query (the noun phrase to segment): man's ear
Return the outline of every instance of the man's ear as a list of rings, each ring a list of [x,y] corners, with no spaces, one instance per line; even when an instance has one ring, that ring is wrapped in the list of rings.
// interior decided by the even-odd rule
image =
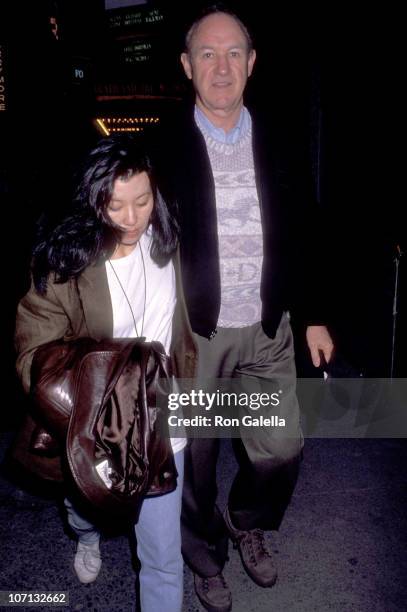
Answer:
[[[249,53],[248,60],[248,75],[249,77],[252,73],[254,65],[256,58],[256,52],[253,48]]]
[[[188,53],[184,52],[183,52],[180,57],[183,68],[186,75],[188,79],[192,79],[192,68],[190,60]]]

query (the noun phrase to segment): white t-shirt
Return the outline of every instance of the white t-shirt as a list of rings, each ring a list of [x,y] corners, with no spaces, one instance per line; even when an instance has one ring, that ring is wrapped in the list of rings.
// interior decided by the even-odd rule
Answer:
[[[172,331],[172,321],[176,303],[176,284],[174,267],[171,260],[161,269],[151,258],[150,252],[152,239],[151,232],[149,228],[142,236],[133,251],[127,256],[106,262],[106,270],[113,311],[113,337],[131,337],[144,336],[147,341],[160,341],[168,354],[170,350]],[[186,438],[172,438],[171,442],[174,454],[186,446]],[[134,319],[137,327],[137,332],[134,325]]]

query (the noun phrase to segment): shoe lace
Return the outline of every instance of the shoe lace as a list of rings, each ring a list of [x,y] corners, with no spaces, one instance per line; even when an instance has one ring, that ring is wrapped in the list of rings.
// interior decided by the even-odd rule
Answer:
[[[267,548],[264,536],[264,532],[260,529],[255,529],[248,532],[246,532],[245,543],[247,545],[250,558],[250,561],[255,565],[257,565],[259,560],[266,558],[264,557],[270,558],[272,556]]]
[[[271,555],[270,552],[267,547],[265,540],[264,533],[263,531],[259,529],[255,529],[254,531],[253,529],[252,546],[254,541],[258,551],[260,552],[261,556],[269,557],[270,559]]]
[[[206,592],[212,587],[213,588],[217,586],[221,586],[222,588],[226,589],[227,587],[226,581],[222,573],[212,577],[207,577],[203,578],[203,587]]]

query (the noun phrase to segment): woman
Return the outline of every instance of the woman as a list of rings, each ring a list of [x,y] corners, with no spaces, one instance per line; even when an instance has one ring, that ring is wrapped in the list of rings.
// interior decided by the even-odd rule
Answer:
[[[177,377],[192,377],[194,368],[195,348],[187,318],[180,285],[178,281],[176,251],[177,239],[176,226],[157,187],[151,162],[140,146],[129,136],[114,136],[103,139],[88,155],[79,182],[72,213],[42,239],[34,250],[32,270],[33,283],[29,291],[19,304],[16,324],[17,370],[27,392],[30,387],[30,370],[34,353],[39,346],[56,339],[74,340],[81,337],[145,337],[147,341],[159,340],[174,359]],[[144,499],[135,531],[140,562],[140,593],[143,612],[155,612],[160,609],[179,611],[182,605],[183,575],[180,536],[180,512],[183,472],[183,449],[186,441],[178,438],[171,441],[178,474],[177,488],[171,493],[154,498]],[[100,535],[96,527],[79,512],[70,499],[65,499],[68,521],[79,540],[73,566],[80,581],[86,583],[95,581],[101,566],[99,543]]]

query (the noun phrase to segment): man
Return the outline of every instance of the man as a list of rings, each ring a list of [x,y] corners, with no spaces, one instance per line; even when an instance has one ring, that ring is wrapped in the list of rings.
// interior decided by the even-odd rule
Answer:
[[[179,202],[181,259],[185,295],[191,324],[199,350],[198,379],[245,377],[289,381],[278,413],[291,423],[290,437],[265,427],[255,438],[233,439],[239,470],[232,485],[224,516],[216,506],[216,466],[219,448],[218,439],[193,439],[187,448],[182,522],[184,558],[194,572],[195,590],[203,606],[208,610],[222,612],[232,609],[231,594],[222,574],[227,555],[227,533],[237,546],[247,574],[262,587],[273,586],[277,576],[275,564],[264,537],[264,530],[278,529],[296,482],[302,443],[295,389],[295,367],[288,311],[299,299],[308,322],[307,339],[314,366],[320,366],[321,354],[329,361],[334,346],[323,322],[322,310],[316,295],[317,286],[308,274],[300,233],[305,232],[313,202],[306,169],[287,146],[278,119],[268,132],[243,105],[243,93],[257,57],[249,34],[243,23],[225,8],[211,7],[189,29],[181,59],[186,76],[192,81],[195,91],[195,107],[179,121],[175,121],[165,139],[163,150],[167,150],[163,167]],[[296,275],[304,290],[294,287]],[[294,275],[302,263],[301,273]]]

